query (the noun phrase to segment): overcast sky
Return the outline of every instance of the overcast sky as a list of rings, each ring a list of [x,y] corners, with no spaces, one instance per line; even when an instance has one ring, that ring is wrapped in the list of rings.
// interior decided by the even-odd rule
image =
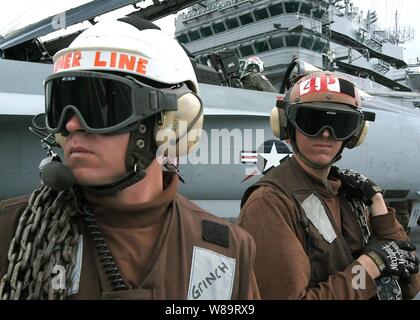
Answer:
[[[414,28],[416,37],[414,41],[409,42],[402,45],[405,49],[404,54],[405,59],[420,57],[420,19],[418,16],[420,12],[420,0],[353,0],[354,5],[363,11],[365,17],[368,10],[376,10],[379,19],[378,24],[385,29],[395,29],[395,11],[398,10],[399,14],[398,25],[402,29],[405,25],[407,29],[410,26]],[[19,0],[9,1],[2,1],[2,9],[0,12],[0,34],[4,34],[9,30],[17,29],[30,23],[63,11],[63,6],[72,7],[91,1],[91,0]],[[173,36],[175,28],[174,23],[175,14],[156,22],[160,27]],[[108,14],[106,17],[119,16],[123,15],[133,10],[132,6],[122,9],[115,13]],[[152,3],[152,0],[146,0],[141,6],[146,6]]]

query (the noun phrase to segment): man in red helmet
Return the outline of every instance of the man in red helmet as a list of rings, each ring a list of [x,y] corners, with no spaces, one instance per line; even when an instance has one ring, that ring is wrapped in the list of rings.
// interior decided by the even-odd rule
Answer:
[[[357,89],[351,82],[337,74],[326,72],[315,72],[298,80],[286,94],[285,99],[271,112],[270,121],[274,134],[282,139],[290,139],[293,149],[293,156],[271,171],[258,182],[247,190],[243,198],[239,224],[253,236],[257,246],[255,272],[262,299],[371,299],[377,295],[381,299],[413,298],[419,290],[418,260],[404,230],[395,219],[395,210],[386,206],[382,194],[382,189],[364,176],[353,171],[339,169],[332,164],[340,159],[343,149],[356,147],[362,143],[367,131],[367,125],[361,110],[361,100]]]

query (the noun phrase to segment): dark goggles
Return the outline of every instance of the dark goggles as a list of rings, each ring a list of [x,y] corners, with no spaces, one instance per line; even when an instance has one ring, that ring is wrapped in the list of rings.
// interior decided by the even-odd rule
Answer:
[[[152,115],[164,110],[177,110],[177,94],[169,93],[169,89],[157,89],[149,86],[130,76],[124,77],[112,74],[86,71],[66,72],[54,74],[46,79],[45,84],[46,124],[49,131],[53,133],[65,131],[65,125],[74,114],[78,117],[84,130],[91,133],[102,134],[129,131],[127,128]]]
[[[301,105],[297,104],[288,108],[287,116],[291,123],[303,134],[310,137],[315,137],[322,133],[325,129],[329,129],[335,140],[346,140],[355,134],[357,130],[359,130],[363,120],[363,113],[353,110],[338,110],[330,108],[314,107],[315,106]]]

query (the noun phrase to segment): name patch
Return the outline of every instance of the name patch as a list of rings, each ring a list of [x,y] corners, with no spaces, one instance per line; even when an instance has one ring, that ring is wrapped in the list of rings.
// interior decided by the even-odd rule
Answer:
[[[188,293],[187,298],[189,300],[230,300],[231,298],[235,274],[236,259],[225,256],[210,250],[194,246]]]
[[[330,220],[327,214],[321,201],[313,193],[307,198],[305,199],[301,205],[305,212],[307,217],[318,230],[322,236],[328,243],[332,243],[336,237],[336,234],[333,228]]]

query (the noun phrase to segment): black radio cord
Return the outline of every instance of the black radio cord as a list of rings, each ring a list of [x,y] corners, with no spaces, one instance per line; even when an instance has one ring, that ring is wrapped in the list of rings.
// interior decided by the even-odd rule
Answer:
[[[84,204],[82,208],[83,213],[83,217],[89,232],[93,241],[94,247],[100,259],[101,264],[103,269],[109,280],[110,284],[114,291],[120,291],[129,289],[128,285],[125,282],[122,277],[119,269],[111,252],[106,243],[96,219],[92,209]]]

